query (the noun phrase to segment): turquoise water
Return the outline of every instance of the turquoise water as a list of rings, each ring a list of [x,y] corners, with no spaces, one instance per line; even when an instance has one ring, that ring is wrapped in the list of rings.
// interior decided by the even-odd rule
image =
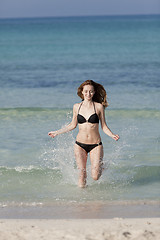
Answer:
[[[66,202],[125,200],[158,200],[160,195],[159,185],[160,175],[160,131],[159,127],[160,117],[159,97],[160,93],[160,15],[153,16],[88,17],[17,19],[10,19],[0,20],[0,130],[1,134],[0,145],[0,204],[46,204],[56,202]],[[72,105],[80,100],[76,94],[77,88],[85,79],[92,79],[104,85],[108,94],[109,107],[105,111],[108,126],[122,138],[117,142],[113,141],[100,130],[104,147],[104,157],[105,169],[102,177],[97,183],[92,180],[90,174],[90,162],[88,161],[87,169],[88,173],[88,187],[84,190],[77,188],[77,171],[74,157],[73,148],[78,128],[67,134],[61,135],[54,139],[50,139],[46,134],[51,130],[58,129],[70,122],[72,118]]]

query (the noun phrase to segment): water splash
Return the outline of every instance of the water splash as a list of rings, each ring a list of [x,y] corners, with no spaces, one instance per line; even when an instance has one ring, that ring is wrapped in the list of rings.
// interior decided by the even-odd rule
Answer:
[[[41,159],[41,165],[45,167],[51,168],[55,168],[59,169],[62,175],[62,180],[61,184],[77,184],[77,171],[75,162],[74,151],[74,144],[75,140],[73,136],[73,132],[69,132],[66,134],[62,134],[57,136],[53,139],[49,139],[49,140],[43,147],[43,151],[40,157]],[[70,114],[68,114],[66,118],[70,118]],[[68,123],[64,125],[63,124],[62,128],[66,126]]]

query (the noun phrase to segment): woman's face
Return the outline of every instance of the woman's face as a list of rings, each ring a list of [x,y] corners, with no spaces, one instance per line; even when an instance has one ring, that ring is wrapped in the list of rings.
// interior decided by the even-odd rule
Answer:
[[[85,99],[88,100],[92,100],[93,97],[95,92],[94,89],[95,88],[91,85],[85,85],[83,88],[83,89],[82,93],[85,101]]]

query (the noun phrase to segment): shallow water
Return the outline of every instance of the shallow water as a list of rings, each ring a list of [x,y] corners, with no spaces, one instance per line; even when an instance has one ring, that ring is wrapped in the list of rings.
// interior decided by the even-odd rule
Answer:
[[[160,55],[158,51],[160,45],[159,16],[139,16],[125,17],[88,17],[66,18],[30,19],[0,20],[0,130],[1,134],[0,145],[0,204],[7,204],[47,204],[55,202],[75,202],[125,200],[158,200],[160,193],[159,187],[160,173],[160,137],[159,122],[160,118],[159,95]],[[77,187],[77,170],[74,157],[73,148],[78,128],[72,132],[50,139],[46,134],[51,130],[58,129],[70,122],[72,118],[72,105],[80,100],[76,94],[76,90],[80,83],[88,78],[99,82],[106,87],[110,106],[105,111],[108,126],[113,132],[120,135],[120,140],[116,143],[100,130],[104,147],[104,159],[105,169],[101,178],[97,183],[91,179],[89,160],[87,167],[88,177],[87,188],[82,190]]]

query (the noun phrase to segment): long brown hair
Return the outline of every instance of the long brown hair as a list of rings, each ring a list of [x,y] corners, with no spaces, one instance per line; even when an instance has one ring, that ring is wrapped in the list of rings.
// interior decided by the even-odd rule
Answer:
[[[102,85],[93,81],[94,80],[86,80],[86,81],[82,83],[79,87],[77,91],[77,95],[83,100],[84,98],[82,93],[83,89],[84,86],[87,85],[92,85],[94,87],[95,93],[93,97],[93,101],[100,103],[104,106],[105,109],[108,105],[109,105],[107,101],[107,95],[106,91]]]

